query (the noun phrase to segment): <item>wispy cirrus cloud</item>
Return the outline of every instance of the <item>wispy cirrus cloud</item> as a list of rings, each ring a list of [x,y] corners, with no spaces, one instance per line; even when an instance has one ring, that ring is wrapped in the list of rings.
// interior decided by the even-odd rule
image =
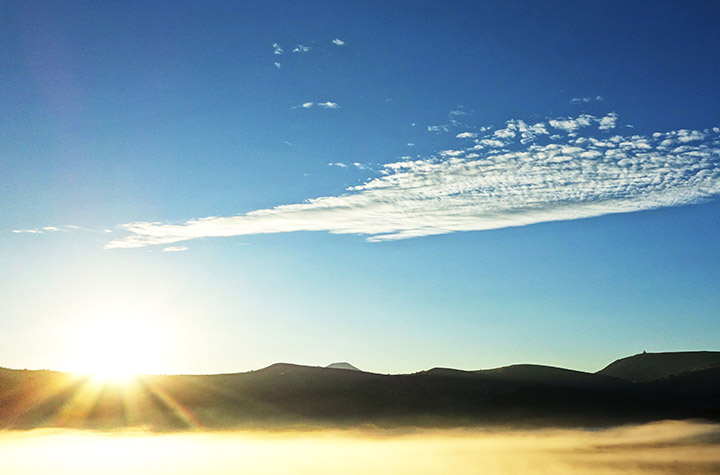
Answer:
[[[13,229],[12,232],[19,234],[42,234],[50,232],[67,232],[67,230],[59,228],[55,226],[44,226],[46,227],[27,229]]]
[[[465,231],[475,231],[652,209],[704,201],[720,195],[720,129],[691,130],[683,129],[649,135],[611,135],[618,118],[614,113],[601,118],[585,114],[577,117],[554,119],[530,125],[519,120],[507,122],[503,133],[492,132],[475,139],[467,146],[441,152],[436,156],[418,160],[406,159],[384,165],[378,176],[346,190],[345,194],[315,198],[302,203],[284,205],[235,216],[199,218],[178,224],[137,222],[120,226],[130,235],[109,242],[105,248],[130,248],[174,243],[198,238],[303,231],[324,231],[332,233],[365,235],[369,241],[385,241]]]
[[[372,168],[368,165],[362,163],[356,162],[355,162],[350,165],[358,169],[363,170],[368,170]],[[345,163],[341,162],[331,162],[327,165],[342,168],[349,168],[349,165]]]
[[[439,125],[431,125],[427,127],[428,132],[441,133],[445,132],[449,132],[450,128],[450,125],[446,124],[443,124]]]
[[[64,226],[47,226],[35,228],[23,229],[12,229],[11,232],[18,234],[39,234],[60,233],[75,232],[77,231],[95,233],[111,233],[111,230],[102,228],[91,228],[74,225],[66,225]]]
[[[459,127],[463,125],[460,119],[468,115],[463,106],[458,106],[458,107],[448,112],[447,117],[447,123],[443,124],[433,125],[429,125],[427,128],[428,132],[433,132],[437,134],[448,133],[453,127]],[[485,128],[481,128],[481,132],[485,130]]]
[[[598,101],[599,102],[604,100],[605,99],[601,96],[598,95],[594,97],[577,97],[570,99],[569,103],[574,104],[578,104],[589,103],[594,101]]]
[[[339,104],[329,101],[324,102],[306,102],[296,106],[293,106],[292,109],[302,108],[305,109],[309,109],[315,107],[326,109],[338,109],[340,108]]]

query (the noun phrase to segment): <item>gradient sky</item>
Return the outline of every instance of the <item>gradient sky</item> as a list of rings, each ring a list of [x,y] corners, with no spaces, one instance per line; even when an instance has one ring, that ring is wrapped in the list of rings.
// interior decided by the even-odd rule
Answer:
[[[0,2],[0,366],[73,370],[107,352],[121,353],[145,372],[210,373],[252,370],[280,361],[319,366],[342,360],[374,372],[412,372],[436,366],[476,369],[529,362],[596,371],[615,359],[642,351],[720,350],[720,200],[720,2],[650,1],[562,2],[334,2]]]

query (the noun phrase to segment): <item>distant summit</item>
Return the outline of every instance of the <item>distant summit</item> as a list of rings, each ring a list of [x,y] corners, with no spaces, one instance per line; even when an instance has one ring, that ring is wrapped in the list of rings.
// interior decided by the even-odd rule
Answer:
[[[617,360],[601,370],[597,374],[619,378],[634,382],[640,382],[645,383],[690,372],[705,370],[713,367],[720,366],[720,352],[708,351],[690,352],[643,353]]]
[[[361,370],[347,362],[336,362],[326,366],[326,368],[333,369],[340,369],[356,371],[361,371]]]

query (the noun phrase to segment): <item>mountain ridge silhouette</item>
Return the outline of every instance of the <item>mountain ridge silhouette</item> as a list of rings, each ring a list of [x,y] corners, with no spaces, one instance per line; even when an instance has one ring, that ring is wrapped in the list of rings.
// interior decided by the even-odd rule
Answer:
[[[435,368],[410,374],[383,374],[337,368],[278,363],[254,371],[207,375],[143,375],[124,387],[109,385],[100,387],[89,378],[55,371],[0,369],[0,429],[28,429],[42,427],[62,427],[100,429],[146,428],[159,431],[195,429],[220,430],[247,428],[365,427],[456,427],[479,426],[548,427],[605,427],[667,419],[701,418],[720,422],[720,365],[713,364],[720,351],[641,354],[619,359],[595,373],[538,365],[522,364],[484,370],[469,371],[446,368]]]

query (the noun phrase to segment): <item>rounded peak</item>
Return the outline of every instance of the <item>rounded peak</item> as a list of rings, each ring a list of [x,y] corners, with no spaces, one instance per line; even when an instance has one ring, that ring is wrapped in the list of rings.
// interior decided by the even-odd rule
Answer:
[[[340,369],[356,371],[361,371],[361,370],[347,362],[334,362],[327,366],[326,367],[326,368],[331,369]]]

